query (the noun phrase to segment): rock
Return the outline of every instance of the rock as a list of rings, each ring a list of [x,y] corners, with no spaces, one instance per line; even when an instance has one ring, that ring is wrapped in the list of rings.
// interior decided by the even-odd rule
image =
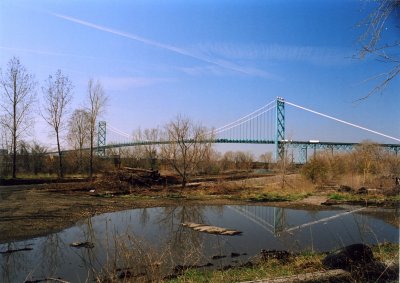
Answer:
[[[281,262],[287,262],[292,254],[287,251],[271,250],[264,250],[264,249],[260,252],[262,260],[267,261],[272,259],[276,259],[280,261]]]
[[[353,188],[349,187],[351,186],[344,185],[340,185],[339,190],[338,188],[338,192],[346,192],[348,193],[353,191]]]
[[[386,191],[383,193],[387,196],[395,196],[399,194],[400,194],[400,185],[398,185],[394,187],[393,188]]]
[[[226,258],[226,255],[215,255],[213,256],[212,257],[213,260],[219,259]]]
[[[241,255],[238,253],[232,252],[231,254],[231,258],[238,257]]]
[[[345,247],[334,252],[325,257],[323,261],[323,265],[329,268],[334,269],[338,269],[336,268],[347,270],[351,270],[353,265],[364,265],[373,261],[374,261],[373,254],[371,248],[366,245],[362,244],[354,244]]]
[[[132,277],[132,275],[131,271],[127,270],[125,271],[123,271],[118,274],[118,278],[121,279],[128,279]]]
[[[362,187],[357,190],[357,194],[368,194],[368,189],[366,187]]]

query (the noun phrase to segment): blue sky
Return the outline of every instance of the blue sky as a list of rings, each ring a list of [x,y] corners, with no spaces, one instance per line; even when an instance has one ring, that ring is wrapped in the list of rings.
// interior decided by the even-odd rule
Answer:
[[[188,116],[206,126],[218,128],[251,112],[279,96],[292,102],[399,138],[400,134],[400,83],[398,78],[381,94],[356,102],[370,91],[377,82],[365,80],[389,68],[372,57],[362,60],[353,58],[360,46],[358,40],[364,29],[356,27],[375,7],[374,1],[345,0],[309,1],[79,1],[59,1],[47,0],[29,1],[1,0],[0,5],[0,66],[3,70],[11,57],[17,56],[41,85],[50,73],[60,69],[71,78],[75,86],[73,108],[83,106],[88,78],[100,79],[110,100],[103,119],[116,128],[129,133],[138,127],[147,128],[163,125],[179,114]],[[330,141],[338,140],[355,142],[367,139],[389,143],[394,141],[345,126],[287,106],[287,133],[291,138],[303,140],[314,139]],[[398,38],[399,29],[395,27],[395,19],[388,22],[383,37],[384,41]],[[38,116],[35,139],[51,144],[42,120]],[[38,86],[39,99],[42,94]]]

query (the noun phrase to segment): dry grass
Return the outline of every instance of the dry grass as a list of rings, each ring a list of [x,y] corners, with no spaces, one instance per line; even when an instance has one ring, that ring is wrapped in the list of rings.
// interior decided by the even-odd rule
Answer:
[[[361,174],[344,174],[339,177],[337,181],[339,185],[346,185],[352,187],[353,189],[357,189],[364,186],[372,188],[393,188],[395,184],[394,179],[394,178],[386,176],[382,176],[370,175],[365,176]]]
[[[286,175],[282,183],[282,176],[279,175],[245,179],[232,181],[217,182],[206,186],[204,194],[205,193],[213,195],[231,195],[238,199],[257,200],[269,201],[269,197],[271,201],[288,200],[293,200],[305,197],[316,192],[315,186],[299,174]]]

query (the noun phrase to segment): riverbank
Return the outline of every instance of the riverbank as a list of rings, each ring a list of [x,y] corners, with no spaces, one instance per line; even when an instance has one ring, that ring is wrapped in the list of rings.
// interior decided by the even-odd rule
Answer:
[[[219,178],[213,177],[208,177],[199,178],[184,189],[176,184],[137,185],[108,176],[99,178],[93,182],[56,183],[36,185],[0,186],[0,209],[2,216],[0,220],[0,243],[21,240],[41,236],[60,231],[75,224],[79,220],[103,213],[136,208],[202,204],[206,205],[229,204],[252,204],[296,208],[319,209],[317,210],[329,209],[333,205],[354,204],[368,206],[399,207],[399,195],[387,195],[377,190],[361,194],[349,192],[341,192],[337,189],[316,187],[303,179],[300,175],[294,174],[285,176],[285,181],[282,186],[282,176],[270,174],[256,175],[237,174],[232,176],[227,175]],[[398,216],[394,215],[388,221],[398,226]]]
[[[269,251],[263,251],[252,261],[246,263],[239,267],[231,268],[227,267],[217,270],[212,270],[206,271],[192,268],[188,268],[182,271],[181,274],[167,281],[171,283],[192,282],[268,282],[272,283],[285,282],[398,282],[399,276],[398,262],[399,260],[399,244],[393,244],[385,243],[371,247],[360,245],[353,245],[333,253],[317,253],[309,252],[298,254],[292,254],[285,252]],[[339,263],[338,258],[343,255],[343,251],[347,251],[345,261],[342,256]],[[363,253],[357,255],[357,259],[353,256],[362,249]],[[332,265],[332,258],[337,261]]]

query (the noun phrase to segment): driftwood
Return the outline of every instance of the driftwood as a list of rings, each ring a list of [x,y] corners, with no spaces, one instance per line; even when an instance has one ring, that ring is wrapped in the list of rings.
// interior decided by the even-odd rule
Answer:
[[[230,236],[242,234],[242,232],[237,230],[223,228],[221,227],[212,226],[204,224],[201,224],[189,222],[186,222],[181,224],[182,226],[187,227],[199,232],[203,232],[212,234],[225,235]]]
[[[31,283],[48,282],[53,282],[66,283],[70,283],[69,281],[61,280],[63,279],[49,277],[49,278],[40,279],[36,280],[28,280],[23,282],[26,283]]]
[[[9,254],[21,251],[30,251],[34,249],[27,247],[23,247],[25,248],[15,249],[11,249],[4,251],[0,251],[0,254]]]
[[[290,276],[280,277],[272,279],[265,279],[261,280],[241,282],[244,283],[284,283],[305,282],[330,282],[329,279],[334,278],[336,282],[341,282],[346,279],[349,279],[350,273],[344,270],[340,269],[333,270],[313,272],[301,274]]]
[[[71,247],[80,248],[94,248],[94,244],[90,242],[74,242],[70,244]]]

